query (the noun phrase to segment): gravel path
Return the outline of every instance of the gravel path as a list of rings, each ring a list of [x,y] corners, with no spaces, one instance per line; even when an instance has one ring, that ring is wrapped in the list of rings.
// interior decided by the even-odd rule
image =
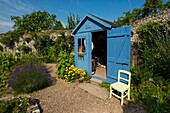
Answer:
[[[57,79],[56,83],[48,87],[38,91],[31,94],[24,94],[24,96],[29,97],[35,98],[40,100],[40,104],[43,110],[43,113],[147,113],[145,109],[141,105],[134,103],[129,103],[125,105],[122,108],[120,105],[120,101],[117,99],[113,97],[111,99],[103,100],[91,94],[84,90],[79,88],[78,85],[80,83],[68,83],[63,80],[59,79]],[[56,73],[55,75],[56,68],[55,64],[47,64],[47,68],[49,72],[50,72],[52,77],[56,78]],[[15,96],[11,94],[7,94],[9,95],[0,98],[0,100],[9,100],[13,98]]]
[[[105,101],[98,98],[77,87],[77,83],[67,83],[62,80],[57,80],[56,84],[45,89],[39,91],[31,95],[34,98],[40,99],[42,109],[44,110],[44,113],[122,113],[123,111],[118,100],[114,98],[105,100]]]
[[[78,85],[80,83],[68,83],[63,80],[59,79],[57,79],[56,83],[53,85],[44,89],[43,89],[31,94],[32,99],[33,98],[36,98],[40,100],[40,104],[43,110],[43,113],[137,113],[135,112],[141,113],[145,113],[145,111],[141,110],[140,111],[136,105],[135,108],[131,108],[129,109],[130,106],[125,106],[124,109],[120,106],[120,101],[117,99],[113,97],[111,99],[103,100],[91,94],[90,94],[86,91],[79,88]],[[47,67],[53,77],[56,77],[55,73],[56,69],[54,64],[48,64]]]
[[[105,100],[105,101],[91,94],[90,94],[86,91],[79,88],[78,89],[78,84],[80,83],[68,83],[63,80],[59,79],[57,79],[56,83],[53,85],[44,89],[38,91],[32,94],[31,93],[31,97],[36,98],[40,100],[40,104],[43,110],[43,113],[123,113],[123,110],[120,105],[119,100],[118,100],[114,98]],[[56,69],[54,64],[47,64],[47,67],[53,77],[57,76],[55,74]]]

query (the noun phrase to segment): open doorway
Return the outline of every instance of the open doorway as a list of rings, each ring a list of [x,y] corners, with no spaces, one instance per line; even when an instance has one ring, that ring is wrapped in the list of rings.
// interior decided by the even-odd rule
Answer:
[[[101,31],[99,32],[93,32],[92,35],[92,74],[95,76],[97,76],[101,78],[106,78],[106,74],[107,58],[107,31]]]

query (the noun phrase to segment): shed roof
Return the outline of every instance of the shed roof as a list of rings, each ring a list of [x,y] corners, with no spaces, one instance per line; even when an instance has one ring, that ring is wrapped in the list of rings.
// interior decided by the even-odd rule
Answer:
[[[79,29],[85,22],[87,19],[88,18],[89,18],[98,23],[109,29],[119,27],[118,25],[114,23],[107,20],[103,19],[99,17],[89,13],[89,14],[86,15],[83,19],[72,32],[72,34],[76,34],[76,33]]]

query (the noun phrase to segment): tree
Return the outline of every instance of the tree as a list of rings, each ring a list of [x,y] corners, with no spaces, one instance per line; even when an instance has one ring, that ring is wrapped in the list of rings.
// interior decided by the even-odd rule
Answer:
[[[128,25],[132,22],[133,16],[132,18],[133,15],[129,12],[131,11],[126,11],[128,12],[123,12],[125,15],[125,17],[119,17],[116,23],[119,25]]]
[[[143,5],[142,13],[142,17],[146,17],[157,13],[163,10],[164,8],[164,6],[162,0],[146,0],[144,4]]]
[[[80,22],[80,17],[79,19],[78,14],[76,17],[75,15],[70,13],[70,16],[67,17],[67,20],[68,24],[66,28],[69,29],[74,29],[79,22]]]
[[[119,17],[116,22],[119,25],[127,25],[131,23],[132,22],[137,21],[135,20],[139,19],[155,14],[160,12],[170,7],[170,1],[165,4],[163,4],[162,0],[146,0],[144,4],[143,3],[143,8],[139,9],[141,8],[136,8],[131,11],[133,12],[126,11],[128,12],[124,12],[125,16],[123,17]]]
[[[38,12],[34,12],[30,14],[23,15],[22,17],[16,16],[11,16],[11,20],[14,21],[14,29],[23,31],[28,32],[38,32],[43,30],[52,29],[53,29],[56,21],[56,19],[55,21],[56,15],[52,14],[49,14],[49,13],[45,11],[41,12],[42,11],[36,11]]]
[[[65,29],[62,24],[61,21],[58,21],[56,20],[54,28],[54,30],[61,30]]]
[[[165,4],[165,8],[170,8],[170,0]]]
[[[134,8],[132,12],[132,17],[133,15],[132,21],[136,21],[136,20],[141,18],[141,9],[139,8]]]
[[[125,16],[124,20],[123,18],[125,25],[129,25],[132,21],[132,16],[133,16],[130,11],[126,11],[128,12],[124,12]]]

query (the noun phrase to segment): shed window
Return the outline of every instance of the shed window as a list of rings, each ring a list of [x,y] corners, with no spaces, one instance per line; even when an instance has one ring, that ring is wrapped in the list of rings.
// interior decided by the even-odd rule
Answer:
[[[79,38],[78,41],[78,53],[84,53],[86,50],[86,39],[84,38]]]

